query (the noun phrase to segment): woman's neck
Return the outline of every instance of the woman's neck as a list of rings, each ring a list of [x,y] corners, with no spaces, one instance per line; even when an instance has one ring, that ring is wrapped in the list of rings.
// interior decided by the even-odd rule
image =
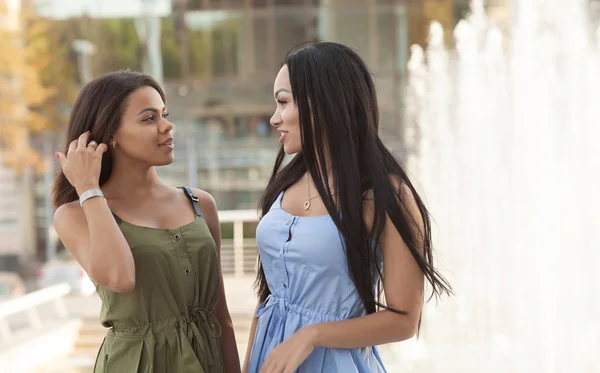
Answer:
[[[113,167],[111,175],[109,179],[102,187],[103,191],[107,198],[114,199],[134,199],[151,195],[152,191],[163,186],[159,178],[154,166],[143,166],[136,162],[129,162],[125,160],[119,160],[113,163]]]

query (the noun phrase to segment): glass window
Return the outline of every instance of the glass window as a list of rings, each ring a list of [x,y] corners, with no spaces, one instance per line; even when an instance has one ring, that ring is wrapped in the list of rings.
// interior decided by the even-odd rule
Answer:
[[[197,78],[217,76],[230,76],[238,73],[238,52],[242,30],[242,13],[235,11],[195,11],[186,13],[186,25],[188,29],[188,41],[190,61],[190,72],[192,76]]]
[[[269,0],[251,0],[252,4],[252,6],[256,8],[263,7],[267,7],[269,3]]]
[[[306,5],[305,0],[273,0],[275,6],[289,6]]]
[[[234,9],[238,9],[245,8],[246,6],[247,0],[221,0],[222,4],[221,7],[225,8]]]
[[[78,31],[89,36],[88,40],[102,53],[95,54],[91,60],[94,74],[98,74],[126,68],[139,71],[142,66],[142,50],[136,25],[135,19],[91,19],[88,25],[79,24],[82,28]],[[69,30],[64,31],[68,33],[73,33]]]
[[[370,33],[368,7],[365,6],[359,7],[337,8],[328,12],[326,22],[331,22],[329,30],[331,34],[328,38],[325,34],[322,39],[329,40],[333,40],[348,46],[354,48],[368,64],[371,64],[370,46]]]
[[[259,72],[272,71],[275,65],[279,65],[273,60],[277,58],[272,50],[269,46],[272,44],[273,34],[269,35],[270,33],[276,32],[270,30],[269,22],[272,22],[273,18],[271,15],[265,14],[256,14],[252,19],[252,28],[254,37],[253,40],[254,52],[249,56],[253,57],[253,61],[249,62],[254,64],[254,72]],[[280,61],[280,58],[275,61]]]
[[[204,9],[204,0],[189,0],[187,5],[187,9],[190,10],[199,10]],[[174,7],[178,6],[180,2],[181,1],[176,0],[172,0],[174,1]]]
[[[213,9],[230,8],[224,3],[229,2],[235,3],[235,0],[189,0],[187,8],[191,10],[209,10]],[[181,0],[174,0],[175,2],[179,2]],[[237,0],[242,1],[244,0]]]
[[[234,75],[238,72],[238,60],[236,51],[238,50],[242,24],[241,17],[232,16],[214,28],[212,34],[213,58],[213,74],[217,76],[225,75],[229,76]]]
[[[180,32],[182,25],[174,19],[166,18],[161,21],[161,48],[163,71],[163,75],[165,79],[174,79],[181,78],[182,68],[182,58],[180,44]]]
[[[398,31],[404,21],[396,14],[395,7],[382,7],[377,9],[376,24],[376,35],[375,40],[377,44],[377,54],[376,58],[377,62],[377,66],[370,67],[378,70],[390,71],[397,68],[397,58],[399,49],[407,46],[399,44],[399,38]]]
[[[372,1],[369,0],[332,0],[334,1],[330,1],[330,6],[342,8],[345,7],[366,6]]]
[[[279,69],[280,63],[291,49],[301,44],[315,40],[316,32],[315,28],[316,18],[316,12],[312,11],[299,12],[295,11],[287,11],[283,9],[278,9],[275,20],[275,57],[277,60],[277,64],[276,68]]]

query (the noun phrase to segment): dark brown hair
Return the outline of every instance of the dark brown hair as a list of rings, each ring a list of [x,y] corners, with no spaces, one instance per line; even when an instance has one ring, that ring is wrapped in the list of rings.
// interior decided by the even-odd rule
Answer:
[[[72,109],[69,120],[64,151],[66,155],[70,143],[75,140],[86,131],[90,131],[90,140],[109,145],[111,138],[120,125],[123,114],[128,103],[128,98],[130,94],[139,88],[147,86],[156,89],[166,104],[166,97],[160,85],[150,76],[142,73],[124,70],[104,74],[89,83],[81,91]],[[53,187],[53,203],[56,208],[64,204],[77,200],[78,196],[76,191],[61,171],[56,177]],[[107,182],[111,175],[113,163],[111,146],[103,156],[99,183],[100,187]]]

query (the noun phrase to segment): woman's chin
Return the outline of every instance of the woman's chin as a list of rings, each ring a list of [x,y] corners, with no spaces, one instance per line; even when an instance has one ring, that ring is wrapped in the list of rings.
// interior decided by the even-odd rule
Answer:
[[[287,155],[291,155],[299,153],[301,150],[301,148],[300,147],[296,147],[288,146],[285,144],[284,143],[283,149],[285,154]]]
[[[165,157],[162,159],[156,161],[154,165],[157,166],[166,166],[172,164],[174,161],[174,156],[172,155],[168,156],[170,157]]]

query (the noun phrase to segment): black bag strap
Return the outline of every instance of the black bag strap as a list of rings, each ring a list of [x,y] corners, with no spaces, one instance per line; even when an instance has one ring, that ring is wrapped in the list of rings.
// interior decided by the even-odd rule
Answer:
[[[199,198],[193,193],[189,187],[181,186],[183,187],[179,187],[179,189],[182,189],[190,201],[195,212],[197,216],[202,216],[202,214],[199,205]]]

